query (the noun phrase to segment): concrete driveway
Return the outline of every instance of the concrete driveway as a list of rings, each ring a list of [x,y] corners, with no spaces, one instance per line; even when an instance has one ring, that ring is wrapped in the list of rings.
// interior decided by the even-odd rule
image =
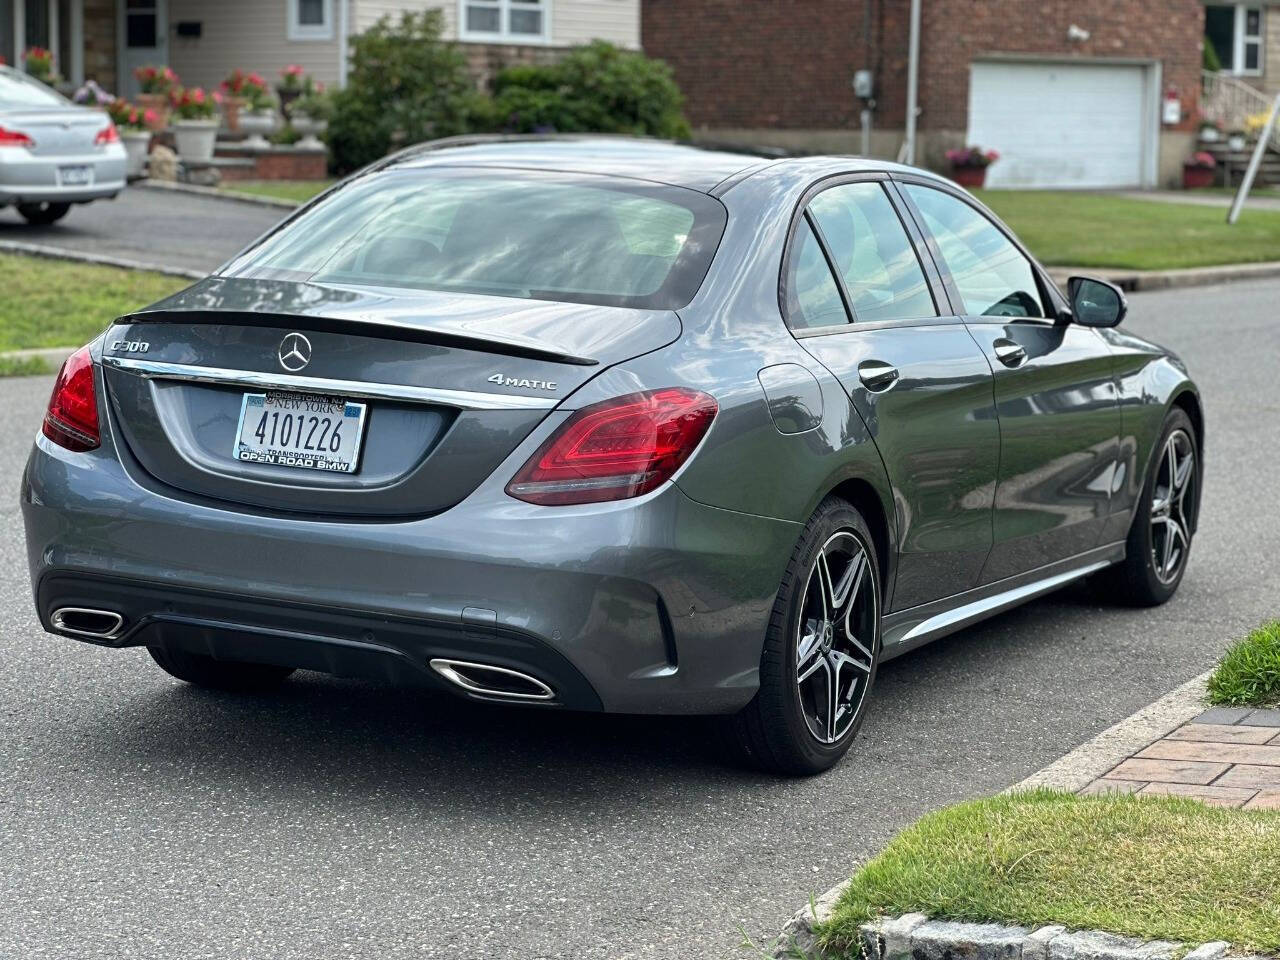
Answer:
[[[704,746],[700,723],[481,709],[457,701],[306,674],[273,696],[214,696],[170,681],[141,650],[107,651],[43,635],[32,612],[14,490],[49,388],[48,378],[0,381],[0,405],[9,423],[0,438],[0,628],[0,956],[30,958],[492,958],[741,957],[741,931],[766,940],[793,909],[840,879],[914,817],[953,801],[1001,790],[1210,665],[1226,641],[1280,611],[1280,480],[1274,450],[1280,413],[1274,370],[1280,336],[1274,317],[1280,281],[1135,295],[1129,327],[1181,350],[1204,387],[1210,432],[1203,523],[1182,592],[1164,609],[1141,611],[1100,607],[1083,586],[1069,589],[886,665],[863,733],[846,763],[817,780],[779,781],[720,765]]]
[[[285,216],[286,210],[163,190],[137,187],[124,190],[116,199],[73,207],[63,220],[46,227],[30,227],[13,208],[0,209],[0,241],[14,241],[133,260],[151,266],[171,266],[204,272],[212,271]]]

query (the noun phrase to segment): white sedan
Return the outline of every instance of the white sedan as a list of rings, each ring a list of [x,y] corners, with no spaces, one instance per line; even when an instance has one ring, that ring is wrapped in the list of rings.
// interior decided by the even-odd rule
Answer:
[[[62,218],[73,204],[114,197],[125,186],[126,155],[115,127],[105,113],[76,105],[43,84],[11,68],[0,66],[0,208],[13,204],[30,224],[50,224]]]

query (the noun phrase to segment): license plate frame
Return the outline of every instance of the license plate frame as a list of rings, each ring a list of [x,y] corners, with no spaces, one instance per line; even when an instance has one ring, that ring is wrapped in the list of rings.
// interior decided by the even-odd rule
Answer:
[[[59,183],[63,187],[82,186],[90,186],[93,182],[93,166],[85,164],[60,166],[58,169]]]
[[[243,394],[232,450],[232,458],[241,463],[325,473],[353,474],[358,471],[369,405],[338,396],[291,391],[265,390]],[[248,419],[250,413],[260,412],[265,415],[256,428]],[[258,441],[253,432],[260,428],[264,438]],[[248,423],[251,442],[245,442],[245,430]],[[334,435],[340,438],[337,450],[332,447]]]

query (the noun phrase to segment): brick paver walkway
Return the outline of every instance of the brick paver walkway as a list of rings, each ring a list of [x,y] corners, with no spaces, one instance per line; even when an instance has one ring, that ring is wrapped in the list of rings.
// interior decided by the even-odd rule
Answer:
[[[1214,805],[1251,809],[1280,809],[1280,710],[1254,710],[1247,708],[1214,708],[1129,757],[1079,792],[1089,794],[1113,791],[1132,793],[1192,796]]]

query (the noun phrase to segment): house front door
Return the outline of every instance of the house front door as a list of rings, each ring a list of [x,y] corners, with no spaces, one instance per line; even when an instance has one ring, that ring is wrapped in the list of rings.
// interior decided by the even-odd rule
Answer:
[[[168,58],[167,0],[125,0],[118,8],[120,17],[119,32],[120,65],[118,86],[120,95],[133,99],[141,91],[133,72],[138,68],[147,65],[166,65]]]

